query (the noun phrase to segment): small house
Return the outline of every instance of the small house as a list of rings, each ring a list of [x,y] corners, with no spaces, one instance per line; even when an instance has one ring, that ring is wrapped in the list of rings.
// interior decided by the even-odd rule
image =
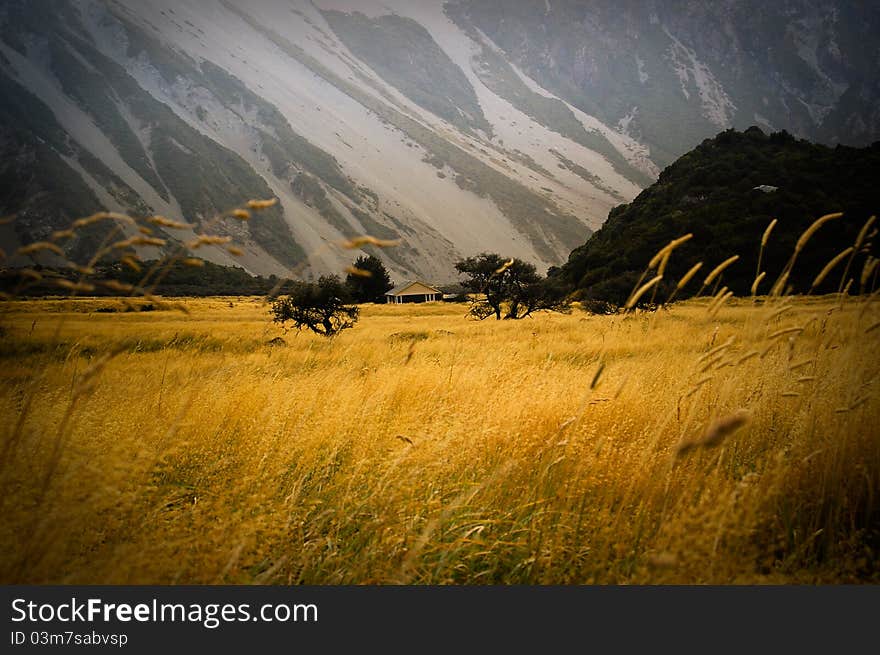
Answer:
[[[420,281],[408,281],[395,287],[385,294],[387,303],[418,303],[443,300],[443,292],[437,288]]]

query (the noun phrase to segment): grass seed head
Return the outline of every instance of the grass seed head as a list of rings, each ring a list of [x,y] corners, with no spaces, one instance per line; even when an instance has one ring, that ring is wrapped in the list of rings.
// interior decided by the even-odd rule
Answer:
[[[749,421],[750,415],[746,410],[741,409],[726,417],[716,421],[699,437],[693,440],[683,442],[676,447],[676,454],[680,456],[697,447],[708,448],[714,447],[718,445],[745,425]]]
[[[223,245],[231,242],[232,238],[228,236],[210,235],[197,235],[196,239],[192,240],[186,244],[189,249],[196,249],[205,245]]]
[[[32,255],[32,254],[44,251],[49,251],[60,256],[64,256],[64,251],[57,245],[53,243],[45,241],[38,241],[19,248],[16,252],[20,255]]]
[[[343,270],[347,273],[357,277],[362,277],[367,278],[372,277],[372,272],[368,270],[357,268],[353,266],[348,266]]]
[[[73,282],[62,278],[54,279],[54,284],[60,287],[68,290],[72,292],[78,292],[89,293],[95,291],[95,285],[83,282]]]
[[[831,271],[847,256],[853,252],[855,248],[851,246],[841,252],[829,261],[816,277],[811,285],[811,289],[820,285]]]
[[[662,280],[662,275],[657,275],[651,280],[640,287],[630,298],[625,305],[626,310],[632,309],[643,295]]]
[[[166,240],[160,238],[144,236],[134,236],[127,239],[116,242],[112,245],[113,248],[118,249],[124,249],[136,246],[162,246],[166,245]]]
[[[854,249],[857,250],[863,245],[871,227],[876,220],[876,216],[872,215],[866,222],[863,226],[858,235],[854,245]]]
[[[699,262],[690,268],[691,269],[681,278],[677,284],[676,288],[679,289],[683,288],[696,274],[700,270],[703,265],[703,262]]]
[[[99,283],[103,286],[109,289],[123,293],[131,293],[136,290],[133,285],[125,283],[120,282],[116,280],[106,280]]]
[[[739,259],[739,255],[734,255],[725,260],[713,269],[707,276],[704,281],[703,285],[707,286],[728,267]]]
[[[400,240],[384,240],[368,235],[353,238],[341,243],[342,247],[348,249],[354,249],[359,248],[365,245],[371,245],[382,248],[396,246],[400,244]]]
[[[593,377],[590,384],[590,389],[592,390],[596,388],[598,384],[600,378],[604,370],[605,366],[605,362],[601,361],[598,367],[596,372]]]
[[[778,220],[774,218],[768,225],[764,232],[762,236],[761,243],[761,248],[765,247],[773,230],[776,225]]]
[[[262,200],[258,200],[254,199],[247,202],[247,207],[257,211],[269,208],[277,204],[279,199],[273,197],[272,199]]]
[[[798,240],[795,247],[795,253],[799,253],[810,239],[822,225],[832,220],[835,220],[844,215],[841,211],[836,213],[826,214],[815,221],[807,228]]]
[[[157,226],[175,229],[187,229],[193,226],[185,223],[172,220],[160,215],[155,215],[145,220]]]
[[[766,276],[766,272],[762,272],[758,275],[757,275],[752,285],[750,290],[752,295],[757,295],[757,290],[760,283],[764,278]]]
[[[133,254],[128,254],[120,258],[120,262],[125,265],[132,270],[136,272],[141,272],[141,267],[137,260],[137,256]]]
[[[866,261],[863,267],[863,270],[860,277],[860,283],[862,287],[866,286],[873,272],[877,266],[879,260],[873,256],[869,256]]]
[[[493,272],[496,274],[500,274],[512,266],[515,260],[511,258],[505,262],[498,268]]]
[[[137,222],[131,217],[124,214],[113,212],[98,212],[87,217],[81,218],[73,222],[72,227],[73,229],[77,229],[83,227],[99,222],[107,220],[112,220],[124,222],[132,225]]]

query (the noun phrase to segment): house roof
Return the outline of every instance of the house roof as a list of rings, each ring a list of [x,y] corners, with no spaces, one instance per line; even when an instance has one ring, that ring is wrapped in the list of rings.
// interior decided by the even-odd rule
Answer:
[[[433,286],[418,280],[413,281],[407,281],[393,288],[384,294],[393,296],[402,295],[421,295],[425,293],[435,293],[442,294],[442,291]],[[413,288],[411,291],[411,287],[422,287],[419,289]],[[408,290],[410,290],[409,294],[405,293]]]

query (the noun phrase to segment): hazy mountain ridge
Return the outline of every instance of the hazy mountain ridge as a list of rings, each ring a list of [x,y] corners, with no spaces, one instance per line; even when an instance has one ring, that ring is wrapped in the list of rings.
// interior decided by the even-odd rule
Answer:
[[[865,145],[880,137],[879,85],[876,74],[880,53],[880,9],[875,3],[843,3],[824,0],[783,0],[771,3],[743,0],[704,3],[693,0],[674,3],[657,0],[576,2],[572,0],[548,0],[545,4],[521,0],[452,0],[446,9],[487,34],[517,66],[569,103],[632,135],[650,147],[655,162],[662,167],[721,129],[759,124],[764,129],[785,129],[799,137],[832,144]]]

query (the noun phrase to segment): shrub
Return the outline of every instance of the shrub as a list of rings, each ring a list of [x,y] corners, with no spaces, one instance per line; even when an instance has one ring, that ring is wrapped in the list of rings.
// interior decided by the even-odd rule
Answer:
[[[349,305],[349,291],[337,275],[321,276],[317,283],[298,282],[293,284],[289,294],[272,301],[271,310],[274,322],[284,325],[291,320],[295,328],[299,330],[306,328],[325,337],[333,337],[342,330],[353,327],[360,315],[357,306]]]

